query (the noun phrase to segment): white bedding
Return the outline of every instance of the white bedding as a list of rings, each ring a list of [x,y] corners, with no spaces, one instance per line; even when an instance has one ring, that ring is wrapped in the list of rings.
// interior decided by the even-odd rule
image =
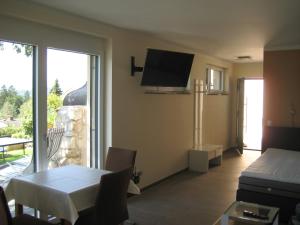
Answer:
[[[270,148],[260,157],[254,162],[245,170],[240,174],[243,176],[265,179],[283,182],[300,184],[300,152],[280,149]]]

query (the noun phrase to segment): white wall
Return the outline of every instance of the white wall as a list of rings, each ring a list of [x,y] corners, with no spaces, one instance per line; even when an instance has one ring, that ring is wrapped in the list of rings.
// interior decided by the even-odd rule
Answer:
[[[261,62],[255,62],[253,63],[235,63],[233,66],[233,78],[236,79],[241,77],[250,78],[262,78],[263,76],[263,63]]]
[[[0,14],[4,15],[1,19],[1,29],[0,38],[4,36],[6,32],[14,31],[20,29],[19,33],[20,37],[28,32],[18,27],[11,26],[12,17],[30,21],[78,32],[98,38],[105,39],[105,108],[105,143],[106,147],[110,145],[138,150],[136,167],[144,172],[140,185],[143,187],[186,168],[188,164],[187,150],[192,147],[193,139],[193,95],[156,95],[144,94],[144,90],[140,85],[141,75],[130,77],[130,56],[135,56],[137,65],[143,66],[147,47],[196,53],[190,78],[197,78],[204,79],[206,63],[227,68],[227,74],[231,79],[232,69],[232,64],[228,62],[204,55],[193,50],[184,48],[174,44],[159,40],[144,33],[126,30],[104,24],[34,4],[12,0],[5,1],[0,10]],[[204,143],[221,144],[226,148],[231,147],[231,102],[230,95],[225,96],[204,96]]]

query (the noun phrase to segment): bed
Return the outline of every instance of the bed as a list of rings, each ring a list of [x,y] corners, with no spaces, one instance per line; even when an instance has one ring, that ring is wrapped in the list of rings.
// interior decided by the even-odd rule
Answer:
[[[239,178],[239,187],[237,191],[236,199],[239,201],[244,201],[279,207],[280,209],[280,221],[287,222],[290,216],[294,213],[295,205],[300,202],[300,128],[274,127],[268,127],[264,129],[263,151],[263,155],[242,172]]]

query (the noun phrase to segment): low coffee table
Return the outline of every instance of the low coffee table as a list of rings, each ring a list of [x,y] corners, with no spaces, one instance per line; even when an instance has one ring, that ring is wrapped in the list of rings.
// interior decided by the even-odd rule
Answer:
[[[222,216],[214,225],[230,225],[228,224],[243,225],[249,224],[256,225],[278,225],[278,215],[279,209],[274,207],[265,206],[257,204],[238,201],[236,201],[226,210]],[[252,212],[256,214],[263,215],[267,216],[268,217],[263,219],[261,218],[254,218],[250,216],[244,215],[245,210],[249,212]]]

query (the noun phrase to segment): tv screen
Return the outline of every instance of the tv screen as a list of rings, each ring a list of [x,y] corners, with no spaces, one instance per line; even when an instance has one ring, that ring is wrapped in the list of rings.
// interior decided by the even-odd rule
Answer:
[[[186,87],[188,82],[189,76],[193,61],[194,54],[190,54],[177,52],[153,49],[148,49],[141,84],[143,86],[171,87]]]

